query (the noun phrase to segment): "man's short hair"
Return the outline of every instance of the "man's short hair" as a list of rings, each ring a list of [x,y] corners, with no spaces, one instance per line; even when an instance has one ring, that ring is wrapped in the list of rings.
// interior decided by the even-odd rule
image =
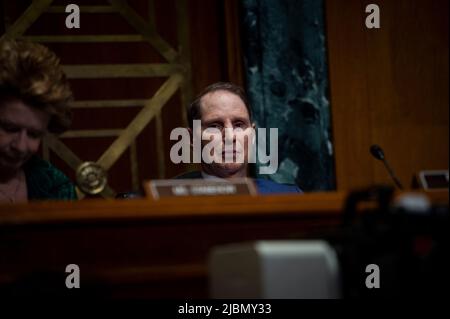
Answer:
[[[204,96],[210,93],[218,91],[227,91],[232,93],[238,96],[243,102],[248,112],[250,121],[252,121],[252,111],[250,106],[246,95],[244,90],[239,86],[232,83],[226,82],[217,82],[205,88],[195,99],[189,106],[188,111],[188,117],[189,125],[192,129],[193,124],[193,120],[201,119],[201,101]]]
[[[65,74],[62,69],[57,56],[45,46],[32,42],[8,39],[0,40],[0,104],[8,101],[9,99],[16,98],[28,104],[33,107],[41,110],[50,115],[50,120],[48,126],[48,130],[53,133],[61,133],[68,129],[71,123],[72,115],[69,105],[73,98],[69,83]]]

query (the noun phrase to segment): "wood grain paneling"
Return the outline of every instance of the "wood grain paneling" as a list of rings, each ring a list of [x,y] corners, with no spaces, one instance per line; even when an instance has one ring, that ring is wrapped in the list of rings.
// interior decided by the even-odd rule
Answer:
[[[376,143],[382,146],[388,159],[405,187],[410,187],[413,174],[425,169],[448,169],[448,1],[401,0],[397,1],[376,1],[381,10],[381,29],[366,29],[364,23],[366,15],[365,6],[371,2],[359,0],[342,1],[326,0],[326,6],[330,83],[330,93],[334,138],[337,186],[339,190],[349,189],[375,183],[392,183],[382,164],[371,157],[369,153],[370,144]]]

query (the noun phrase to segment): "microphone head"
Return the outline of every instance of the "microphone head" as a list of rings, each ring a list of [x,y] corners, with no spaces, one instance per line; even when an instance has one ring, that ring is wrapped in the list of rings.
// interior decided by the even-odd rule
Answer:
[[[380,160],[384,160],[384,153],[382,149],[379,145],[374,144],[374,145],[371,146],[370,149],[371,154],[377,159]]]

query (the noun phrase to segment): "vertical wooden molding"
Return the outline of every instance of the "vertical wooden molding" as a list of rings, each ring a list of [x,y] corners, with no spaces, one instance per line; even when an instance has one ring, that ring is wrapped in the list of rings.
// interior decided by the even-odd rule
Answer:
[[[240,32],[239,5],[239,0],[223,0],[224,11],[225,33],[224,35],[226,40],[227,71],[228,81],[244,87],[244,72],[242,48]]]
[[[132,184],[133,191],[138,191],[140,187],[139,178],[139,172],[137,156],[137,149],[136,140],[134,140],[130,145],[130,157]]]
[[[156,129],[156,143],[157,153],[156,151],[157,156],[158,174],[158,178],[163,179],[165,178],[165,160],[164,141],[163,130],[161,112],[160,112],[156,115],[155,119]]]
[[[186,111],[188,105],[192,99],[192,93],[191,62],[191,51],[189,37],[189,9],[185,0],[176,1],[177,32],[178,41],[179,45],[178,49],[179,55],[179,62],[183,67],[184,71],[183,76],[183,80],[181,86],[181,112],[183,125],[188,126],[187,112]]]
[[[366,30],[364,24],[364,16],[365,12],[361,0],[347,0],[345,6],[346,10],[342,10],[342,2],[338,0],[325,0],[326,24],[326,34],[328,53],[328,61],[331,114],[333,134],[333,144],[335,160],[336,185],[338,192],[370,185],[373,180],[373,160],[370,156],[369,149],[371,142],[371,123],[368,113],[369,91],[367,75],[367,67]]]
[[[4,8],[4,1],[0,1],[0,34],[4,34],[6,29],[6,20]]]

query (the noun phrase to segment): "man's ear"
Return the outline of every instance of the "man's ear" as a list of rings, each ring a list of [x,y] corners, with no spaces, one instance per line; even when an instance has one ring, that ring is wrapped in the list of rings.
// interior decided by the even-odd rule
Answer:
[[[254,121],[251,126],[252,126],[253,129],[256,129],[256,124]]]

